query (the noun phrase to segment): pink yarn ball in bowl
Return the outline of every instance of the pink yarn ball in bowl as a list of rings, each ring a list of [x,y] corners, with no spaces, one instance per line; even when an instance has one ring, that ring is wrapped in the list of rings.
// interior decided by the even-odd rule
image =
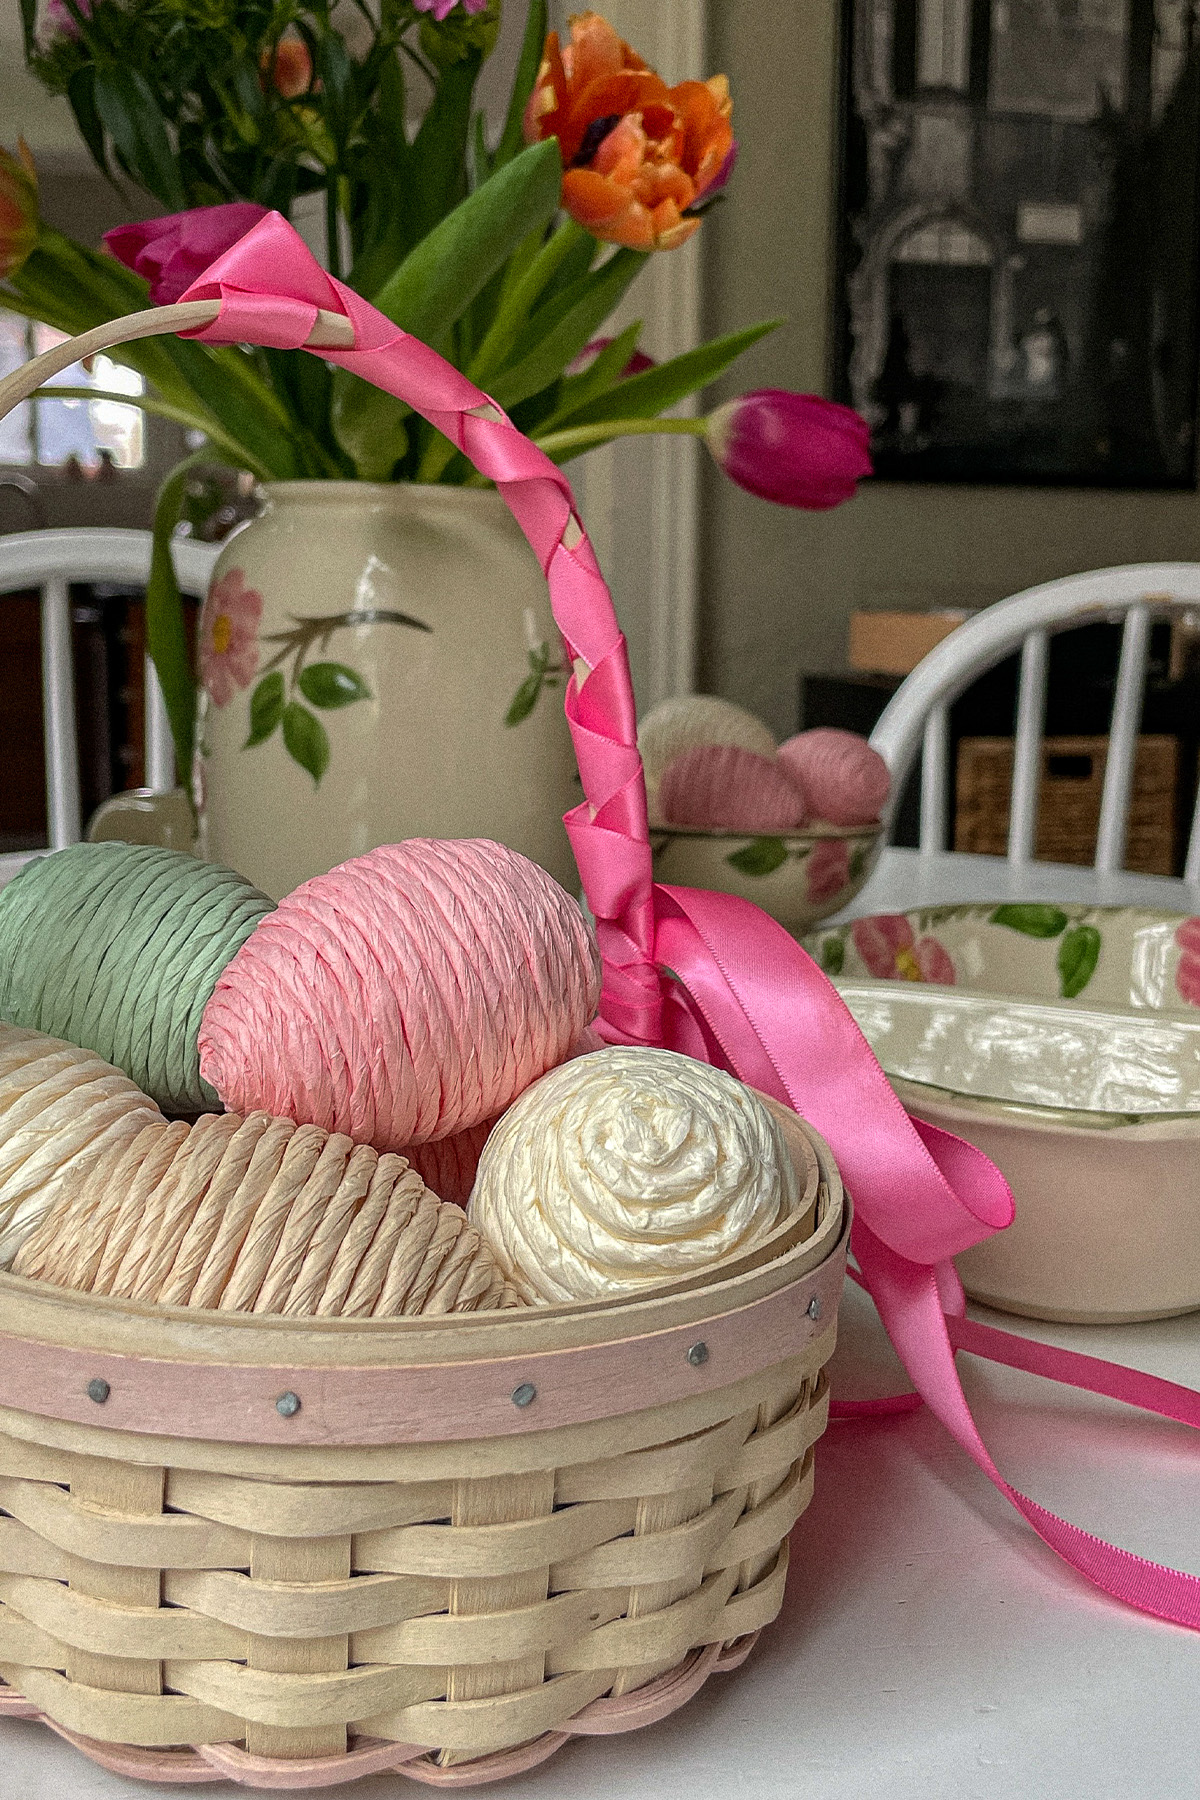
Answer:
[[[263,1111],[346,1134],[383,1152],[440,1139],[492,1119],[541,1074],[562,1061],[598,1009],[601,972],[594,939],[578,905],[540,866],[490,840],[413,840],[372,851],[302,885],[262,922],[222,973],[204,1014],[199,1035],[201,1070],[231,1112]]]
[[[882,757],[858,734],[832,727],[813,729],[788,739],[777,751],[778,759],[805,797],[811,818],[836,825],[849,826],[872,823],[879,818],[890,791],[890,774]]]
[[[805,823],[806,811],[803,795],[775,759],[732,745],[704,744],[685,751],[668,764],[658,786],[658,813],[664,823],[697,829],[723,829],[765,833],[787,832]]]

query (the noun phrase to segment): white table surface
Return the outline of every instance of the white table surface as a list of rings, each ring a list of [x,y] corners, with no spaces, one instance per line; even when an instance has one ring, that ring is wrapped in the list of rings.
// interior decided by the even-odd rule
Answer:
[[[1128,873],[1101,875],[1087,867],[1037,862],[1017,867],[998,857],[952,853],[924,855],[916,850],[887,847],[863,889],[842,911],[822,924],[831,924],[877,912],[897,912],[937,904],[1017,900],[1149,907],[1200,914],[1200,888],[1172,878]]]
[[[783,1613],[742,1670],[713,1678],[694,1701],[665,1722],[629,1736],[578,1740],[537,1771],[496,1787],[503,1800],[833,1800],[1132,1800],[1193,1797],[1198,1787],[1200,1636],[1141,1617],[1094,1592],[1055,1559],[930,1416],[918,1414],[833,1424],[817,1449],[815,1498],[792,1536],[792,1568]],[[1200,1573],[1200,1445],[1186,1429],[963,1357],[962,1370],[984,1434],[1005,1473],[1042,1501],[1127,1547]],[[246,1792],[232,1788],[147,1786],[100,1771],[42,1726],[0,1721],[0,1792],[5,1800],[110,1800]],[[1172,1321],[1110,1329],[1017,1325],[1047,1339],[1115,1357],[1193,1385],[1200,1384],[1200,1315]],[[844,1395],[904,1385],[866,1300],[848,1289],[835,1377]],[[318,1800],[402,1800],[432,1791],[392,1774],[315,1792]]]

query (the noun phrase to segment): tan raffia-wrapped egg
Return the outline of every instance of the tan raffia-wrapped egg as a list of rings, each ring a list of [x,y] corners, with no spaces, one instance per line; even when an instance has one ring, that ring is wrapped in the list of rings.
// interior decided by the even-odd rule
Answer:
[[[658,788],[666,767],[682,754],[700,745],[732,746],[769,758],[775,756],[775,740],[767,726],[750,712],[717,696],[687,695],[667,699],[649,711],[639,723],[638,746],[643,762],[651,823],[659,823]]]
[[[0,1267],[7,1267],[45,1213],[70,1184],[78,1182],[106,1152],[129,1144],[146,1125],[165,1122],[156,1104],[125,1075],[91,1052],[33,1030],[0,1023]]]
[[[484,1147],[468,1213],[518,1294],[534,1303],[601,1298],[690,1273],[762,1241],[797,1204],[798,1180],[779,1125],[759,1096],[725,1073],[670,1051],[609,1046],[541,1076],[503,1115]]]

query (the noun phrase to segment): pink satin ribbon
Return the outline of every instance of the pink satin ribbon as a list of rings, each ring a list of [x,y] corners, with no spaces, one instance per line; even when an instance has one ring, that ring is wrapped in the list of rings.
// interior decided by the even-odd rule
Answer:
[[[182,298],[220,298],[219,320],[193,335],[204,341],[302,347],[321,307],[346,315],[355,326],[355,350],[313,352],[399,397],[438,428],[497,486],[546,572],[553,610],[576,670],[565,701],[586,799],[565,818],[595,923],[605,970],[599,1030],[608,1041],[667,1046],[722,1066],[795,1108],[828,1139],[857,1208],[852,1245],[862,1277],[921,1399],[1056,1554],[1097,1586],[1140,1610],[1200,1630],[1200,1579],[1116,1548],[1047,1511],[1005,1481],[978,1433],[956,1372],[955,1351],[961,1349],[1200,1427],[1200,1395],[1167,1382],[967,1321],[952,1256],[1012,1222],[1012,1196],[997,1169],[975,1148],[935,1128],[909,1120],[838,994],[794,940],[756,907],[731,895],[655,885],[626,646],[565,476],[461,373],[322,270],[286,221],[272,213],[212,265]],[[919,1403],[909,1396],[865,1405],[873,1412]]]

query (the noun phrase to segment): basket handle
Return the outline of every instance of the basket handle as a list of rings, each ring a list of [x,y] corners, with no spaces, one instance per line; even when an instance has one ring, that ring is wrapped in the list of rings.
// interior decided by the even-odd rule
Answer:
[[[608,591],[564,473],[512,424],[503,410],[435,351],[398,328],[354,291],[326,273],[282,216],[272,212],[215,262],[178,302],[119,318],[57,345],[0,381],[0,418],[62,370],[83,357],[138,339],[175,333],[205,342],[307,349],[403,399],[445,434],[498,489],[542,564],[553,612],[574,666],[564,702],[586,798],[565,820],[593,914],[621,1037],[633,1026],[639,1041],[660,1042],[660,982],[653,968],[652,873],[644,783],[636,739],[636,712],[627,654]]]
[[[152,337],[198,330],[214,323],[222,309],[219,299],[177,303],[145,310],[110,321],[49,348],[0,381],[0,420],[54,376],[76,362],[122,344]],[[312,349],[331,347],[348,349],[354,346],[353,328],[343,315],[319,308],[316,321],[304,347]]]

